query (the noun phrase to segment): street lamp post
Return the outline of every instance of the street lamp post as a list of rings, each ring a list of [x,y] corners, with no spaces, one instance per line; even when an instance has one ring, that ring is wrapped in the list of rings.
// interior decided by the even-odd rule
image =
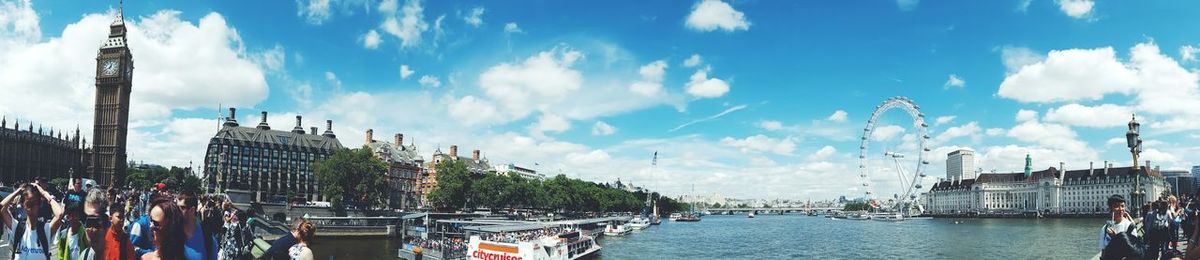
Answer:
[[[1136,115],[1134,115],[1128,125],[1128,130],[1126,134],[1127,147],[1130,148],[1133,160],[1133,175],[1134,181],[1133,188],[1130,195],[1130,201],[1135,209],[1132,214],[1135,218],[1139,217],[1140,209],[1144,200],[1145,191],[1141,186],[1140,181],[1141,177],[1139,171],[1138,161],[1140,153],[1142,150],[1142,141],[1140,138],[1140,125],[1136,120]]]

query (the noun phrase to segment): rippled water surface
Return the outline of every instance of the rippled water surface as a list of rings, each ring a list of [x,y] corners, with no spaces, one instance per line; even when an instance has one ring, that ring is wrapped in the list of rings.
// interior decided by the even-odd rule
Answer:
[[[1103,220],[1097,219],[943,219],[894,222],[839,220],[799,215],[760,215],[752,220],[742,216],[708,216],[696,223],[668,222],[620,237],[605,237],[599,241],[603,247],[598,259],[1087,259],[1098,253],[1098,233]],[[331,241],[325,240],[313,245],[318,259],[394,259],[400,242],[394,240],[351,240]]]

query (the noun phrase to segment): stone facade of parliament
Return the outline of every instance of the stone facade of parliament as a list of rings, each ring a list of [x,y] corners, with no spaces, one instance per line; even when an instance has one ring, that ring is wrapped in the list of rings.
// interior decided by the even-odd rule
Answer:
[[[20,129],[19,122],[14,122],[10,129],[7,118],[0,119],[0,183],[11,184],[30,181],[37,177],[42,177],[48,180],[55,178],[66,178],[72,173],[81,173],[86,168],[89,150],[84,148],[86,141],[82,140],[77,129],[73,135],[61,132],[45,131],[39,127],[36,131],[30,122],[28,129]]]

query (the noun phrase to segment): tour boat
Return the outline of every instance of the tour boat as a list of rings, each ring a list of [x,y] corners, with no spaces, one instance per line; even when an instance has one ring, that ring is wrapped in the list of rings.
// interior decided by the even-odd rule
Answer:
[[[866,213],[856,213],[852,214],[849,214],[847,218],[847,219],[856,220],[867,220],[871,219],[871,215],[870,215]]]
[[[624,235],[632,231],[631,225],[627,223],[625,224],[620,224],[610,223],[606,225],[604,235],[609,236],[619,236]]]
[[[628,225],[634,230],[641,230],[646,228],[650,226],[650,220],[640,216],[633,219],[632,219]]]
[[[671,213],[668,218],[669,218],[670,221],[677,221],[682,215],[683,214],[677,212],[675,213]]]
[[[903,214],[899,213],[876,213],[872,215],[871,214],[871,219],[875,220],[884,221],[900,221],[905,220],[905,216]]]
[[[572,260],[581,258],[598,252],[601,248],[596,242],[594,238],[579,231],[575,231],[567,233],[542,237],[534,240],[511,243],[484,240],[477,236],[470,236],[467,258],[472,259],[511,259],[534,260]]]
[[[698,214],[687,214],[680,217],[675,221],[679,222],[698,222],[702,219],[701,218]]]

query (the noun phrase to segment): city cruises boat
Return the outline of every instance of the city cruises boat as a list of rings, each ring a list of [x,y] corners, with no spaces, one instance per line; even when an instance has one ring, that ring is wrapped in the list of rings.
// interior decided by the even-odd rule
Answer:
[[[905,220],[905,216],[903,214],[899,213],[876,213],[871,216],[871,219],[881,221],[901,221]]]
[[[669,215],[668,219],[671,221],[677,221],[683,215],[677,212]]]
[[[847,219],[854,220],[867,220],[871,219],[871,215],[866,213],[852,213],[847,216]]]
[[[581,258],[598,252],[601,248],[596,242],[594,238],[579,231],[572,231],[563,234],[546,236],[527,241],[518,241],[514,243],[484,240],[479,236],[471,236],[467,253],[468,259],[512,259],[543,260],[572,260]]]
[[[631,225],[627,223],[623,224],[609,223],[605,228],[604,235],[609,236],[619,236],[624,235],[632,231]]]

